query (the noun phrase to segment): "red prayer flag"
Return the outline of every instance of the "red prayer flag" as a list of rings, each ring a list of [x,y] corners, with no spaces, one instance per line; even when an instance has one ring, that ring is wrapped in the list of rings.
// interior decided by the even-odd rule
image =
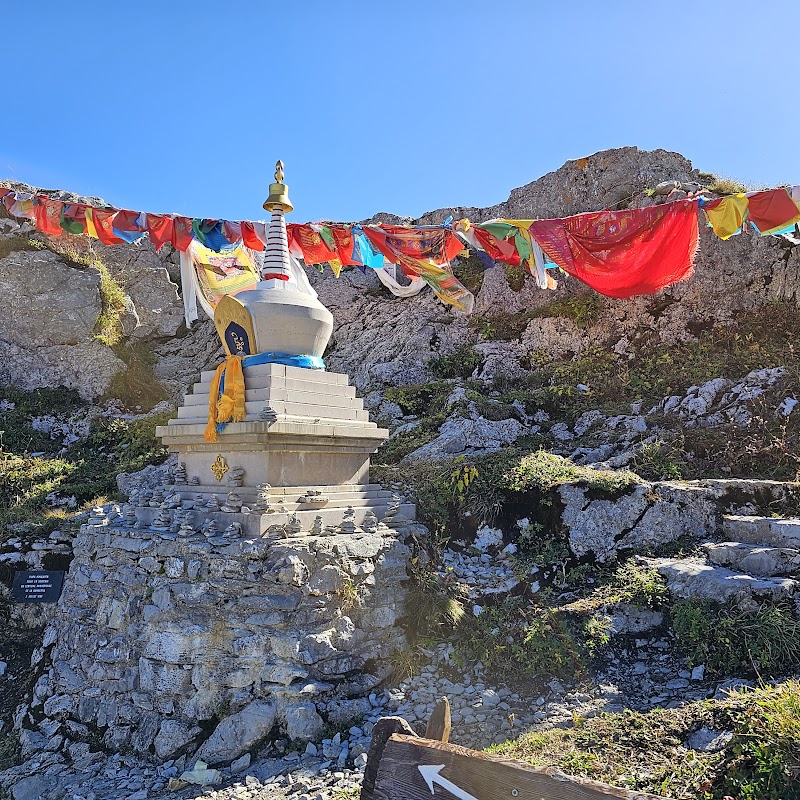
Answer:
[[[253,223],[248,221],[242,221],[241,226],[242,240],[245,247],[249,248],[256,251],[264,251],[264,244],[256,234]]]
[[[328,262],[339,257],[337,252],[329,248],[320,234],[313,230],[310,225],[300,225],[296,224],[291,226],[293,240],[300,249],[303,255],[303,259],[308,266]]]
[[[442,228],[411,228],[399,226],[364,226],[364,233],[379,252],[393,263],[398,263],[398,255],[429,261],[436,265],[446,264],[463,250],[463,246],[456,236],[450,230]]]
[[[114,228],[120,231],[133,232],[140,231],[138,220],[141,212],[122,209],[117,211],[113,218],[112,224]]]
[[[496,237],[488,231],[473,225],[471,231],[484,250],[493,260],[513,266],[521,266],[521,260],[513,239],[503,240]]]
[[[108,245],[112,245],[125,243],[124,240],[116,236],[113,231],[113,226],[114,218],[117,212],[116,210],[108,210],[92,207],[91,211],[92,221],[97,234],[97,238],[103,243]]]
[[[192,223],[192,219],[180,216],[173,217],[173,234],[172,243],[179,251],[184,252],[188,249],[193,238]]]
[[[785,188],[780,188],[755,193],[748,196],[748,206],[749,220],[755,224],[760,233],[764,234],[785,228],[797,222],[800,215],[798,208]]]
[[[37,229],[42,233],[53,236],[60,236],[62,232],[60,220],[64,204],[60,201],[56,201],[44,196],[36,196],[36,201],[34,206],[35,222]]]
[[[581,214],[563,219],[536,220],[530,225],[530,233],[550,258],[565,271],[604,295],[619,298],[655,293],[666,286],[689,277],[693,271],[693,260],[698,246],[698,227],[696,201],[678,202],[638,209]]]
[[[171,243],[174,235],[174,225],[173,220],[169,215],[146,214],[146,227],[151,241],[158,251],[162,248],[164,244]]]
[[[343,266],[356,266],[360,264],[353,259],[354,239],[353,241],[352,226],[331,226],[330,229],[335,242],[338,259]]]

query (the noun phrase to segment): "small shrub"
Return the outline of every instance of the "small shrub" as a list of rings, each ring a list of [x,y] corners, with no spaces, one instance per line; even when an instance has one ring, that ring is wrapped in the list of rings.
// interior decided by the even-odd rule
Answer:
[[[789,607],[767,602],[754,610],[743,610],[729,605],[719,606],[709,601],[690,599],[677,602],[672,609],[672,622],[678,645],[685,654],[690,665],[705,664],[708,673],[716,676],[754,673],[766,676],[785,673],[800,664],[800,622],[793,615]]]
[[[449,575],[441,575],[429,565],[423,565],[416,559],[412,559],[410,571],[412,583],[406,596],[405,612],[409,630],[414,639],[431,639],[441,640],[448,637],[464,616],[464,609],[461,600],[456,596],[457,588]]]
[[[472,294],[477,294],[480,290],[483,284],[485,268],[477,255],[470,250],[468,256],[459,256],[457,260],[453,262],[452,267],[453,274]]]
[[[521,598],[513,598],[498,606],[485,607],[479,617],[465,616],[458,628],[454,642],[456,659],[464,665],[480,661],[491,675],[505,680],[532,681],[556,674],[569,679],[583,672],[584,666],[577,646],[562,616],[550,609],[530,606]]]
[[[705,187],[709,191],[718,194],[725,195],[741,193],[749,191],[748,186],[744,183],[735,179],[718,175],[712,175],[710,181]]]
[[[430,359],[427,364],[432,373],[437,377],[445,379],[456,378],[465,378],[471,376],[474,371],[482,365],[483,361],[480,355],[469,344],[465,344],[449,353],[436,356]]]

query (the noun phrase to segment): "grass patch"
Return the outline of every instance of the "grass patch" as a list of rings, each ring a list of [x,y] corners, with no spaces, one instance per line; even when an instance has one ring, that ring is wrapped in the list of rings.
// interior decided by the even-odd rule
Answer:
[[[507,341],[516,340],[521,338],[533,316],[530,311],[513,313],[507,312],[501,312],[483,317],[475,317],[470,322],[470,326],[479,333],[484,340]]]
[[[87,251],[77,249],[71,241],[63,240],[49,239],[49,247],[71,264],[79,268],[87,268],[95,270],[99,273],[100,279],[98,290],[101,302],[101,311],[94,328],[94,338],[107,346],[112,347],[120,343],[123,338],[123,332],[120,315],[125,310],[127,297],[122,287],[113,276],[108,268],[92,250],[90,244]]]
[[[445,402],[453,387],[448,383],[443,381],[419,385],[391,387],[385,389],[384,394],[385,399],[398,404],[404,415],[429,416],[444,412]]]
[[[405,465],[401,468],[386,464],[372,469],[377,481],[389,483],[401,481],[411,489],[417,504],[418,519],[437,535],[458,530],[464,518],[469,517],[474,524],[493,523],[501,512],[511,516],[524,506],[530,511],[541,495],[547,495],[560,484],[579,482],[599,492],[613,494],[626,490],[640,481],[632,472],[594,469],[576,465],[567,459],[543,450],[526,450],[526,437],[521,437],[514,445],[496,453],[479,456],[462,456],[451,462],[422,463]],[[459,488],[458,479],[466,469],[472,471],[468,484]],[[546,504],[553,504],[548,496]]]
[[[747,184],[737,180],[719,175],[710,175],[705,179],[709,181],[704,188],[716,194],[725,195],[744,193],[750,190]]]
[[[699,701],[674,709],[658,709],[644,713],[627,711],[623,713],[576,720],[574,727],[525,733],[518,740],[489,748],[494,754],[523,760],[537,766],[557,767],[567,773],[603,781],[626,789],[649,792],[678,800],[690,797],[702,800],[720,800],[727,796],[742,800],[798,800],[800,796],[800,682],[790,681],[781,685],[740,694],[723,701]],[[733,738],[721,752],[694,752],[685,747],[686,739],[702,726],[733,733]]]
[[[530,313],[532,317],[564,317],[573,321],[579,329],[586,330],[599,320],[605,307],[605,303],[601,296],[596,293],[578,293],[557,299],[547,304],[534,309]]]
[[[545,679],[555,674],[568,680],[582,674],[584,666],[580,651],[567,624],[565,616],[550,608],[533,606],[521,597],[506,600],[502,605],[485,607],[479,616],[465,616],[455,631],[455,660],[463,667],[480,661],[492,676],[506,681],[543,683]]]
[[[671,611],[673,627],[678,645],[685,654],[690,665],[705,664],[708,674],[719,677],[745,673],[767,677],[785,674],[800,665],[800,624],[788,606],[766,603],[754,610],[744,610],[728,605],[720,605],[697,599],[676,602]]]
[[[528,272],[526,267],[522,265],[517,266],[506,264],[499,264],[503,269],[510,288],[512,291],[517,293],[523,290]]]
[[[475,370],[483,365],[483,359],[469,344],[465,344],[448,353],[436,356],[427,361],[427,365],[433,375],[441,379],[464,378],[470,377]]]
[[[54,506],[46,496],[53,492],[60,498],[74,497],[76,506],[80,507],[102,497],[117,496],[116,477],[117,473],[136,471],[149,464],[163,461],[168,453],[155,436],[155,427],[166,422],[171,412],[134,420],[99,418],[92,423],[88,437],[63,449],[60,438],[55,440],[31,427],[31,417],[47,414],[58,416],[83,411],[87,408],[74,393],[41,389],[29,394],[5,389],[2,398],[15,404],[14,409],[0,413],[0,425],[3,431],[0,453],[0,536],[9,535],[9,526],[28,522],[30,535],[43,535],[64,524],[68,509]]]
[[[18,235],[0,239],[0,260],[16,252],[23,252],[47,249],[46,244],[43,240],[25,235]]]

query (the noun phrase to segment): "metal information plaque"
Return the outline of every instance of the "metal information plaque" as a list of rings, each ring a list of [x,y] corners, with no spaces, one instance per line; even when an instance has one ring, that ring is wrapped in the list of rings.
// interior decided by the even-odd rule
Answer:
[[[20,571],[15,573],[11,591],[11,598],[18,602],[39,603],[53,603],[58,601],[61,591],[65,574],[63,570],[43,571]]]

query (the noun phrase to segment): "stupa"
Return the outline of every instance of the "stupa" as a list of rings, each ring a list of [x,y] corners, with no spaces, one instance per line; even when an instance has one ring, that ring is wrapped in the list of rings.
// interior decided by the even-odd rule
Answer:
[[[392,501],[391,493],[368,481],[370,457],[390,433],[370,421],[347,375],[326,371],[322,358],[332,333],[333,317],[318,298],[301,267],[289,253],[284,214],[294,210],[283,177],[283,164],[279,160],[264,208],[271,213],[261,279],[256,288],[224,297],[215,309],[214,321],[227,354],[242,356],[245,396],[244,419],[218,428],[216,442],[205,439],[213,371],[205,371],[170,423],[157,429],[157,434],[178,457],[194,490],[207,499],[226,491],[225,476],[231,469],[243,470],[236,492],[249,513],[226,513],[227,523],[240,522],[245,535],[262,535],[271,526],[286,524],[294,513],[305,531],[311,529],[319,515],[325,525],[340,525],[346,508],[353,507],[357,526],[367,518],[383,518]],[[265,513],[264,485],[268,485],[275,513]],[[405,503],[400,511],[402,519],[413,520],[415,507]]]

